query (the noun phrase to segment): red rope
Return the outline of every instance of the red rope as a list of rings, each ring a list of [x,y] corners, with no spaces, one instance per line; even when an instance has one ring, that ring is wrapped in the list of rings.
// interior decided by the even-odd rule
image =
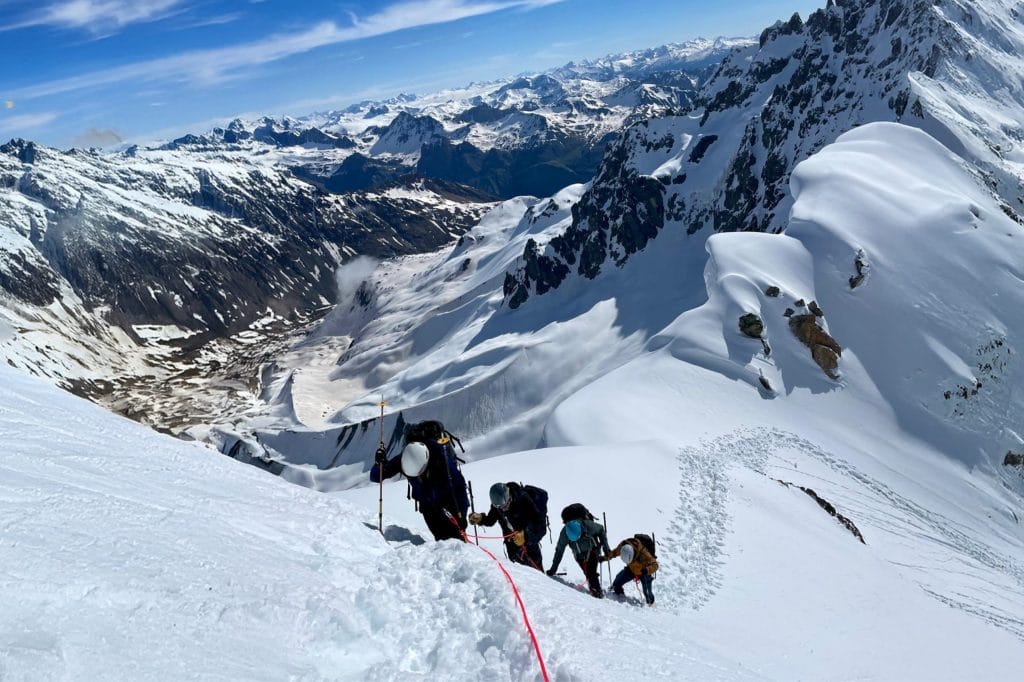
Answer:
[[[521,610],[522,616],[537,656],[541,670],[543,681],[548,682],[550,680],[537,638],[531,624],[523,601],[516,585],[512,577],[504,566],[495,555],[485,548],[477,546],[494,560],[508,581],[512,588],[516,600]]]
[[[512,577],[505,567],[492,552],[481,546],[475,545],[489,556],[498,566],[511,586],[517,603],[519,607],[538,660],[544,682],[550,682],[550,680],[537,638],[531,624],[523,601],[517,586]],[[468,536],[450,514],[446,512],[449,519],[458,529],[464,541],[469,544]]]

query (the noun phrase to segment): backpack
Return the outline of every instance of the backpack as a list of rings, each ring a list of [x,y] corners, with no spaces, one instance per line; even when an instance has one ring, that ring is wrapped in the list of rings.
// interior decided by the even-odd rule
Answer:
[[[635,539],[650,553],[653,558],[656,558],[656,544],[654,538],[650,535],[642,533],[637,533],[632,537]]]
[[[406,424],[404,431],[404,437],[405,443],[418,442],[426,444],[432,442],[441,446],[445,456],[445,468],[449,484],[456,506],[460,506],[456,483],[457,479],[462,481],[463,493],[465,489],[465,482],[461,474],[461,464],[466,463],[456,453],[453,443],[457,444],[464,454],[465,450],[460,440],[445,429],[444,425],[440,421],[428,420],[412,424]],[[411,496],[412,490],[411,482],[406,496]]]
[[[561,513],[563,524],[573,520],[596,520],[594,516],[587,509],[582,503],[572,503],[564,508]]]
[[[529,484],[526,485],[520,484],[520,488],[530,497],[540,515],[546,518],[548,513],[547,506],[549,496],[546,490],[540,488]]]
[[[404,435],[406,444],[413,442],[419,442],[423,443],[432,442],[442,445],[446,455],[450,460],[454,460],[458,465],[464,464],[465,460],[457,456],[453,443],[458,445],[461,451],[466,452],[460,440],[452,434],[446,430],[442,422],[435,420],[427,420],[420,422],[406,425]]]

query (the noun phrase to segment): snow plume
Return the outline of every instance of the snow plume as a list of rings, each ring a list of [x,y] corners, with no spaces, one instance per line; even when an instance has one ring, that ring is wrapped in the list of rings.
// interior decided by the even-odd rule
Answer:
[[[341,265],[336,272],[336,279],[338,287],[338,298],[337,309],[341,311],[349,311],[359,307],[365,307],[372,301],[374,285],[370,278],[379,264],[379,260],[366,256],[360,256]]]

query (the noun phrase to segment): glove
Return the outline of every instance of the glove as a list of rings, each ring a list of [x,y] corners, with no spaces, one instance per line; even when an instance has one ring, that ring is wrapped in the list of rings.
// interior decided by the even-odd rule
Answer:
[[[605,562],[610,561],[614,558],[614,556],[612,552],[607,552],[600,560]]]
[[[479,525],[482,523],[484,516],[483,514],[474,512],[470,514],[468,518],[469,522],[475,525]]]
[[[522,531],[514,531],[512,539],[515,545],[521,547],[525,544],[525,533]]]
[[[377,448],[375,455],[375,462],[381,465],[385,464],[387,460],[387,450],[383,445]]]

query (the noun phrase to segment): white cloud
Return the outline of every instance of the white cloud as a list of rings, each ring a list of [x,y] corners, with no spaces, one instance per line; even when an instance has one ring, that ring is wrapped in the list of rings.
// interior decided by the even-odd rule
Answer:
[[[198,19],[192,22],[184,24],[175,28],[182,29],[190,29],[213,26],[223,25],[234,22],[245,15],[240,12],[235,12],[221,15],[213,16],[203,19]]]
[[[239,76],[239,70],[269,63],[326,46],[368,38],[417,27],[441,24],[510,9],[529,9],[554,4],[563,0],[408,0],[397,3],[364,18],[354,17],[351,26],[338,26],[335,22],[326,21],[299,32],[272,35],[257,41],[224,48],[186,52],[176,56],[135,63],[27,87],[11,94],[23,100],[129,81],[194,81],[212,83]]]
[[[83,29],[95,34],[102,34],[116,31],[130,24],[150,22],[163,18],[173,13],[184,0],[65,0],[45,6],[33,16],[16,23],[0,27],[0,31],[7,31],[35,26],[52,26],[69,29]]]
[[[42,127],[56,120],[60,116],[54,112],[42,112],[44,113],[14,115],[10,116],[4,115],[0,115],[0,134],[6,134],[24,131]]]

